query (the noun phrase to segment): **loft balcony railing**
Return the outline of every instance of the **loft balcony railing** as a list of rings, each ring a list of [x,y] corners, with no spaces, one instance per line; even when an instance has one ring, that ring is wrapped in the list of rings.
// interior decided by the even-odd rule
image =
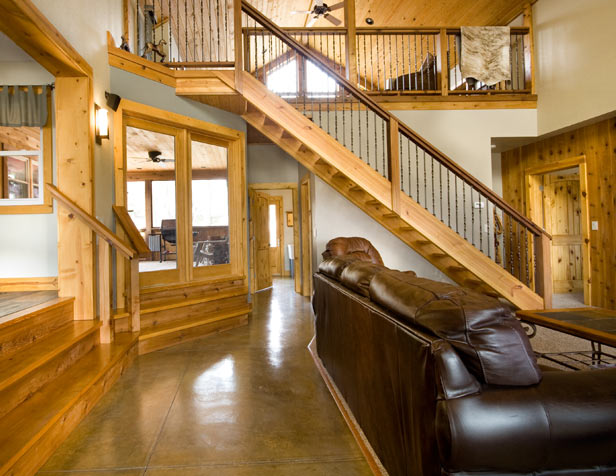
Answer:
[[[431,95],[474,96],[506,94],[519,96],[533,94],[530,30],[527,26],[510,28],[510,79],[489,87],[481,82],[463,80],[460,68],[461,38],[460,28],[407,28],[397,27],[385,28],[363,27],[354,29],[353,38],[349,38],[349,29],[342,27],[320,28],[280,28],[300,44],[310,49],[319,59],[369,95]],[[239,0],[137,0],[133,8],[125,13],[126,36],[133,36],[132,52],[151,60],[160,61],[172,68],[186,69],[229,68],[234,67],[235,56],[234,31],[234,5]],[[261,46],[259,42],[262,27],[242,31],[244,56],[256,57]],[[276,63],[285,62],[284,52],[270,52],[268,58]],[[165,53],[164,58],[147,45],[151,45]]]

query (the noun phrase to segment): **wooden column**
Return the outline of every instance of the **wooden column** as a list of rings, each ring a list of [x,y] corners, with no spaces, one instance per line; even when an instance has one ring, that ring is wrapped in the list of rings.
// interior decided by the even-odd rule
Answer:
[[[391,183],[391,208],[396,213],[400,213],[400,205],[401,183],[399,148],[399,122],[391,117],[389,123],[388,147],[389,155],[389,175]]]
[[[441,95],[446,96],[448,95],[449,87],[449,67],[447,59],[448,45],[448,38],[446,29],[440,29],[439,40],[439,53],[437,57],[437,65],[439,72],[439,76]]]
[[[94,214],[93,152],[94,134],[94,113],[91,78],[85,77],[55,77],[57,185],[59,189],[88,213]],[[58,277],[59,295],[63,297],[75,297],[75,319],[94,319],[96,314],[95,287],[95,244],[93,232],[63,207],[58,208]]]
[[[101,322],[100,335],[100,342],[107,344],[113,342],[114,336],[113,322],[111,319],[111,280],[110,276],[111,256],[111,248],[110,244],[101,238],[99,238],[98,249],[98,269],[99,317]]]
[[[532,5],[529,3],[525,5],[523,16],[523,25],[529,28],[528,38],[525,39],[524,46],[525,74],[525,89],[530,89],[532,94],[536,94],[535,79],[534,41],[532,11]]]
[[[129,260],[130,274],[129,286],[127,299],[128,303],[129,321],[129,325],[131,332],[140,332],[140,296],[139,273],[139,261],[138,256],[134,258]]]
[[[346,30],[345,48],[346,62],[346,79],[355,84],[357,83],[357,67],[356,44],[356,23],[355,0],[344,0],[344,19]]]
[[[235,88],[238,92],[242,93],[242,74],[244,67],[244,61],[243,56],[244,48],[242,36],[242,19],[241,0],[233,0],[234,42],[234,50],[235,72]]]
[[[541,235],[534,238],[534,244],[536,260],[536,292],[544,298],[544,309],[550,309],[552,305],[553,284],[552,277],[551,252],[552,245],[551,240],[546,234],[542,233]]]

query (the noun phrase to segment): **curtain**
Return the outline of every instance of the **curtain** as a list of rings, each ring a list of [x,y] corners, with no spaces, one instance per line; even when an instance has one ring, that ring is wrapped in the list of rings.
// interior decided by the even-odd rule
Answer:
[[[35,90],[35,86],[27,86],[25,91],[22,86],[15,86],[11,87],[4,85],[0,91],[0,126],[11,127],[19,127],[23,126],[38,127],[43,127],[47,122],[47,86],[42,86],[42,92],[38,95]]]

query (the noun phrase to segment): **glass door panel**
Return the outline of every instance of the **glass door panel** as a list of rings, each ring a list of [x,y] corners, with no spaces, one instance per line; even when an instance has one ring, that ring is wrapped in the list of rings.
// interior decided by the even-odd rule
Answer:
[[[191,144],[192,232],[193,246],[193,267],[201,267],[226,264],[230,263],[229,203],[228,180],[228,151],[226,147],[212,144],[192,137]]]
[[[140,261],[140,272],[150,272],[177,269],[178,251],[176,208],[176,169],[175,136],[139,127],[126,126],[126,147],[127,165],[126,169],[127,185],[127,209],[133,221],[144,237],[151,251],[151,255]]]

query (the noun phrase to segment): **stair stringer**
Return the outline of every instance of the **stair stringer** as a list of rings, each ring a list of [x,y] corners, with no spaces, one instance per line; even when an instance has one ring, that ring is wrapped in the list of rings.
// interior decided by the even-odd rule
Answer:
[[[387,229],[458,284],[492,295],[499,295],[521,309],[543,309],[544,299],[481,252],[417,203],[400,191],[401,210],[399,214],[391,210],[392,200],[391,183],[353,154],[288,103],[270,91],[261,83],[244,71],[242,79],[242,94],[250,105],[247,113],[242,116],[245,120]],[[228,79],[230,84],[234,81],[231,75]]]

